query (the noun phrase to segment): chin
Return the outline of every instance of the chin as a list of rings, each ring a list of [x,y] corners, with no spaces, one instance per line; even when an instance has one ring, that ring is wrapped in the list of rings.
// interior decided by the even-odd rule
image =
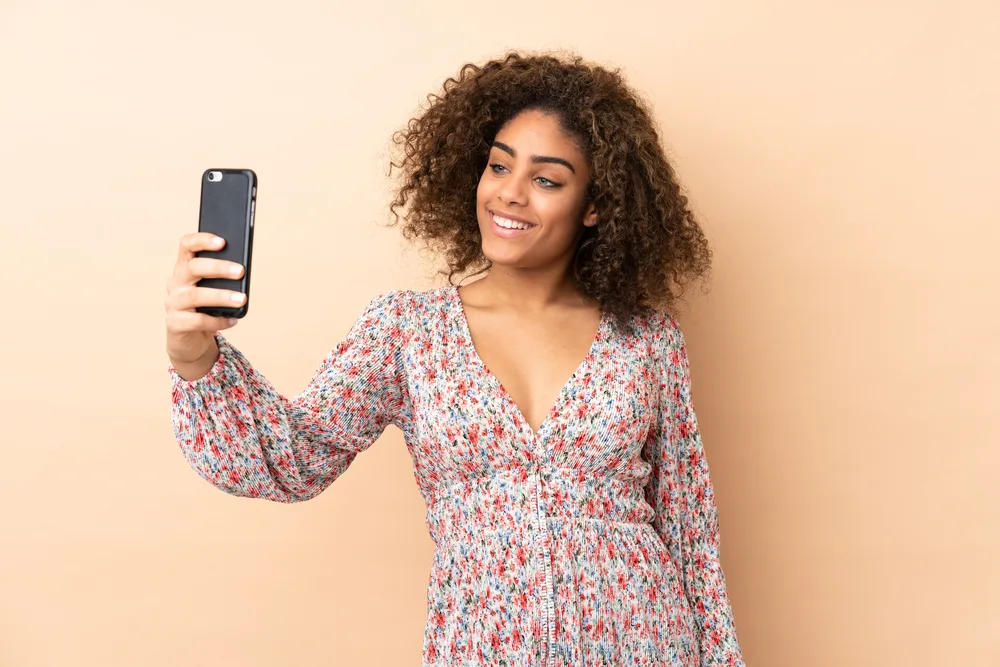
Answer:
[[[483,254],[493,266],[502,266],[515,268],[520,265],[523,258],[523,253],[519,252],[512,252],[512,248],[507,248],[497,247],[498,244],[487,242],[482,245]]]

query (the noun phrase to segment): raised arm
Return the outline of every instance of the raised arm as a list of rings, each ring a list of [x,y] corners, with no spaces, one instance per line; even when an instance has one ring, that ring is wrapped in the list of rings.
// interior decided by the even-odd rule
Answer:
[[[340,476],[359,453],[370,446],[391,422],[400,426],[406,419],[408,401],[402,360],[408,292],[393,291],[374,298],[354,324],[346,337],[332,349],[303,392],[291,398],[281,395],[222,334],[216,334],[220,355],[206,375],[190,382],[181,377],[172,365],[173,389],[172,421],[176,438],[188,463],[207,481],[229,494],[285,502],[303,501],[315,497]]]

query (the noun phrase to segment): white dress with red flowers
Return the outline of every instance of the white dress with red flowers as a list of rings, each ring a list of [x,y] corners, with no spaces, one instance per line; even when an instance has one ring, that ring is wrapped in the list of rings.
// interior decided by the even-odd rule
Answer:
[[[422,665],[528,666],[667,665],[695,667],[743,665],[719,554],[719,525],[711,480],[692,402],[689,367],[683,336],[673,316],[659,312],[632,317],[632,330],[622,329],[605,315],[587,356],[568,380],[536,433],[475,351],[457,288],[450,286],[424,291],[389,291],[374,298],[343,340],[332,350],[301,395],[282,397],[220,333],[220,359],[204,378],[188,382],[173,372],[173,421],[176,438],[189,464],[206,480],[229,494],[281,502],[305,501],[325,490],[392,423],[403,432],[426,509],[426,524],[436,545],[429,580]]]

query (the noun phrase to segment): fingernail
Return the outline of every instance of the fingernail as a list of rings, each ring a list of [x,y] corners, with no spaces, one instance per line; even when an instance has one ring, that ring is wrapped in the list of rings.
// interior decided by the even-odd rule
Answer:
[[[230,318],[228,321],[228,322],[230,326],[234,326],[237,324],[238,320],[235,318]]]
[[[231,297],[232,301],[236,303],[240,303],[243,301],[244,295],[240,293],[236,293],[238,294],[233,294]]]
[[[242,269],[243,268],[239,266],[238,266],[231,267],[230,272],[233,275],[239,275]]]

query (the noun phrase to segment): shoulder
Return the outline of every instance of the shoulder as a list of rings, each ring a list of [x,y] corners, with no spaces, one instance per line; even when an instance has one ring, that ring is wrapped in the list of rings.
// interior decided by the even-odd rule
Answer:
[[[654,309],[650,309],[642,313],[633,315],[630,321],[633,334],[646,345],[655,357],[672,356],[672,352],[682,350],[685,344],[683,331],[677,317],[666,311]]]
[[[371,298],[361,317],[372,324],[384,323],[403,329],[427,329],[430,322],[440,319],[453,304],[449,290],[454,289],[449,286],[422,290],[404,289],[393,289],[380,292]]]
[[[676,400],[680,392],[687,391],[690,383],[690,367],[684,333],[676,316],[668,312],[657,310],[651,310],[644,314],[635,316],[636,329],[648,352],[648,361],[651,373],[659,379],[661,390],[667,391],[672,400]]]
[[[368,309],[377,310],[390,310],[400,315],[417,314],[441,310],[447,307],[452,303],[450,290],[455,289],[449,286],[421,290],[405,289],[392,289],[381,292],[372,297],[368,305]]]

